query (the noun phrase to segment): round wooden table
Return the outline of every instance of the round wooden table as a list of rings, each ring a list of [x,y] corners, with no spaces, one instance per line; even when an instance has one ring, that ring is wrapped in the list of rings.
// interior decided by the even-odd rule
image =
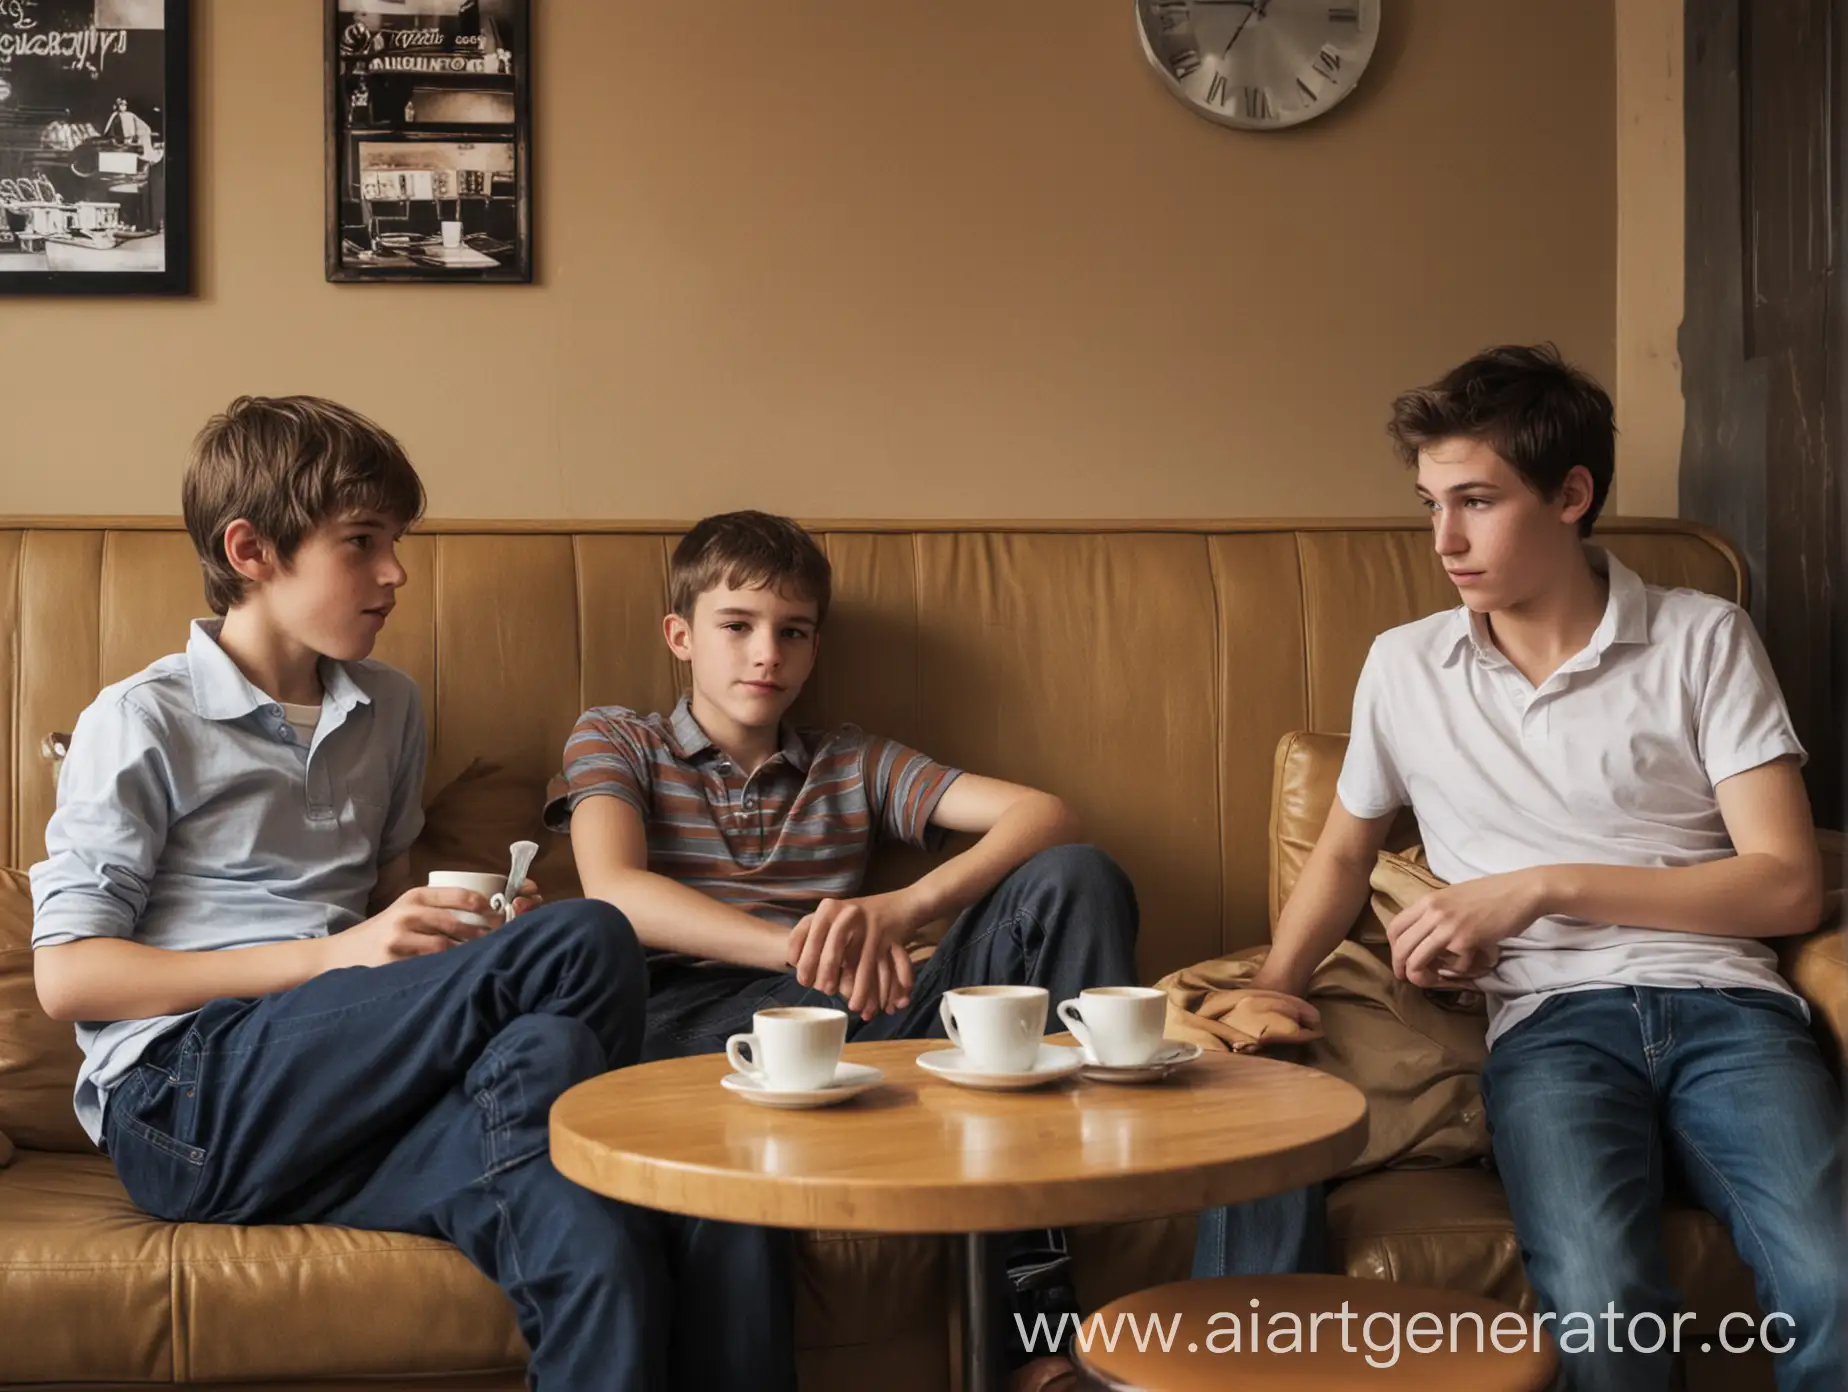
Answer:
[[[937,1040],[849,1044],[845,1058],[884,1070],[884,1083],[853,1100],[830,1108],[789,1112],[750,1104],[718,1087],[729,1066],[722,1054],[671,1060],[617,1070],[569,1089],[552,1108],[551,1158],[563,1175],[597,1192],[643,1206],[711,1219],[778,1227],[965,1236],[964,1386],[971,1392],[993,1388],[1000,1371],[991,1326],[994,1252],[984,1233],[1167,1216],[1273,1194],[1329,1177],[1360,1152],[1366,1137],[1366,1102],[1356,1088],[1310,1069],[1250,1055],[1209,1054],[1155,1085],[1121,1086],[1074,1079],[1028,1092],[976,1091],[945,1083],[917,1066],[918,1055],[946,1046]]]

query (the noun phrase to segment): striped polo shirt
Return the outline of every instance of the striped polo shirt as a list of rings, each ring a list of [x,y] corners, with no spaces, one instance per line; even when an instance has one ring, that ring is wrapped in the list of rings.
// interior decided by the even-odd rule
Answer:
[[[595,796],[617,796],[640,812],[647,830],[649,869],[756,916],[792,928],[825,898],[852,897],[861,888],[875,843],[889,839],[932,850],[942,839],[929,820],[943,793],[960,773],[890,739],[844,724],[823,732],[783,726],[780,749],[749,777],[705,735],[684,696],[669,716],[643,715],[622,707],[596,707],[582,714],[566,743],[563,770],[548,785],[544,819],[550,829],[564,832],[578,803]]]

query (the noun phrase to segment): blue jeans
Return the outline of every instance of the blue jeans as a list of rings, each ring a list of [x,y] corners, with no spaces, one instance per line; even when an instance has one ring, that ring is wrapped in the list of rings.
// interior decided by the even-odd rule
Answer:
[[[1027,984],[1047,987],[1053,1005],[1091,986],[1136,984],[1137,903],[1129,879],[1113,860],[1092,846],[1066,845],[1043,851],[1018,868],[981,901],[964,911],[916,976],[910,1004],[901,1011],[864,1021],[850,1015],[847,1037],[855,1041],[943,1038],[938,1006],[945,991],[962,985]],[[749,1031],[754,1012],[770,1007],[804,1005],[847,1007],[845,999],[805,987],[789,972],[770,972],[748,967],[676,965],[659,971],[650,993],[645,1058],[722,1052],[731,1033]]]
[[[795,1388],[793,1338],[784,1239],[776,1233],[655,1213],[601,1197],[563,1178],[549,1160],[548,1108],[570,1086],[639,1057],[646,981],[642,953],[626,918],[603,902],[579,900],[546,906],[463,946],[378,967],[336,970],[260,999],[217,999],[152,1048],[112,1092],[105,1112],[104,1142],[131,1198],[151,1215],[177,1222],[329,1224],[447,1239],[507,1293],[531,1351],[530,1384],[545,1391]]]
[[[1775,1362],[1780,1392],[1840,1392],[1843,1374],[1844,1228],[1840,1100],[1794,998],[1760,990],[1613,988],[1557,995],[1495,1042],[1481,1081],[1496,1163],[1507,1192],[1530,1280],[1561,1351],[1568,1385],[1576,1392],[1650,1392],[1670,1386],[1672,1339],[1655,1354],[1629,1351],[1630,1316],[1653,1313],[1672,1332],[1679,1299],[1667,1272],[1659,1228],[1665,1176],[1723,1222],[1755,1276],[1759,1304],[1792,1320],[1764,1325],[1763,1339],[1792,1347]],[[1194,1268],[1196,1276],[1318,1269],[1323,1206],[1320,1186],[1203,1215]],[[1626,1348],[1613,1353],[1604,1314],[1609,1304],[1625,1317],[1615,1328]],[[1714,1330],[1727,1311],[1700,1311],[1695,1328]],[[1654,1322],[1645,1318],[1635,1335],[1645,1345],[1654,1341]],[[1595,1346],[1584,1348],[1586,1324],[1573,1314],[1594,1317]],[[1738,1348],[1747,1326],[1736,1320],[1727,1332]]]
[[[1669,1277],[1659,1229],[1666,1167],[1691,1198],[1723,1222],[1753,1274],[1760,1309],[1789,1317],[1763,1326],[1763,1340],[1792,1346],[1775,1358],[1779,1392],[1841,1392],[1843,1373],[1844,1225],[1840,1100],[1794,997],[1762,990],[1613,988],[1557,995],[1496,1041],[1480,1081],[1486,1115],[1530,1280],[1542,1310],[1554,1312],[1566,1379],[1575,1392],[1652,1392],[1670,1387],[1672,1354],[1629,1351],[1630,1317],[1649,1311],[1672,1329],[1679,1298]],[[1603,1314],[1612,1305],[1625,1316],[1616,1352]],[[1596,1319],[1596,1346],[1582,1351],[1584,1323],[1575,1313]],[[1695,1328],[1713,1329],[1726,1311],[1700,1311]],[[1644,1345],[1655,1340],[1652,1320],[1634,1331]],[[1746,1326],[1738,1320],[1729,1332],[1736,1347]]]

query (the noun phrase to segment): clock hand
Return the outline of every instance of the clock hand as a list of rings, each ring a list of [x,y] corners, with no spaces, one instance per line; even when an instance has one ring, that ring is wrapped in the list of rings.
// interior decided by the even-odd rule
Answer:
[[[1252,19],[1261,13],[1259,4],[1253,3],[1247,14],[1239,23],[1221,56],[1229,56],[1233,48],[1244,29]]]

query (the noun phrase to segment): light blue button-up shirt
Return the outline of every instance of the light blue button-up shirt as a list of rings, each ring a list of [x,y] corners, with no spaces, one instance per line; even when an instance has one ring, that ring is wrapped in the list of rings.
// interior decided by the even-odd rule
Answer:
[[[277,701],[253,685],[217,644],[221,620],[194,622],[186,650],[105,689],[78,719],[59,781],[57,807],[46,830],[47,859],[31,867],[35,949],[89,937],[125,937],[163,950],[217,950],[323,936],[362,921],[380,866],[407,850],[422,828],[421,791],[427,757],[419,689],[408,676],[380,662],[320,662],[324,699],[312,743],[304,743]],[[74,1095],[78,1120],[99,1145],[106,1096],[152,1042],[183,1025],[191,1013],[137,1020],[78,1023],[75,1034],[85,1056]]]

